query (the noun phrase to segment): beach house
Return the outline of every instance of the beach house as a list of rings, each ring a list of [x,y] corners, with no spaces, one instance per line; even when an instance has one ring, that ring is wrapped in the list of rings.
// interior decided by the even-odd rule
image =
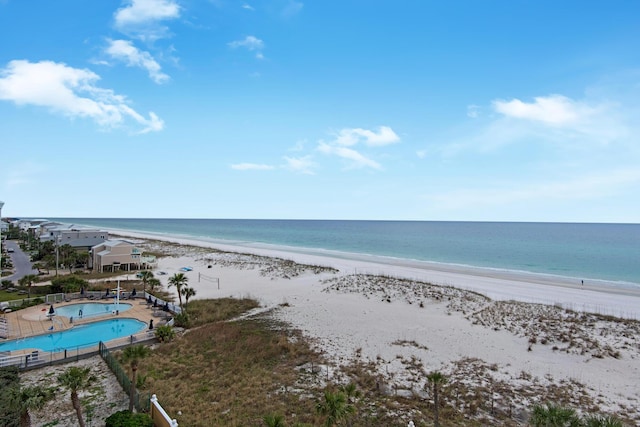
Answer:
[[[108,272],[122,270],[127,271],[139,269],[143,267],[142,250],[135,246],[135,244],[126,240],[107,240],[92,247],[90,253],[90,268],[98,272]]]

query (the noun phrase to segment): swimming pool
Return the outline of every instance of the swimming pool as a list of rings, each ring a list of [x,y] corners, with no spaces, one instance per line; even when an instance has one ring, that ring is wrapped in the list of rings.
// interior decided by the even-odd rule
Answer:
[[[116,305],[115,303],[109,303],[105,304],[101,303],[77,303],[79,304],[74,304],[57,307],[54,306],[55,313],[57,315],[76,318],[79,317],[88,317],[100,315],[110,314],[117,309],[121,313],[130,309],[133,305],[126,303],[120,303]],[[82,311],[82,316],[79,315],[81,309]]]
[[[70,329],[63,331],[46,334],[0,343],[0,352],[5,351],[13,351],[27,349],[38,349],[42,351],[60,351],[65,349],[74,350],[80,347],[86,347],[98,344],[101,341],[106,342],[118,338],[135,334],[142,331],[147,327],[147,323],[134,319],[126,318],[128,319],[110,319],[82,325],[77,325]]]

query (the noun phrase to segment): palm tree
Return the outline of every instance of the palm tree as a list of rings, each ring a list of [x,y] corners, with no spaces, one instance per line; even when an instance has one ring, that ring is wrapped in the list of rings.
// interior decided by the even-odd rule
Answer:
[[[624,427],[624,424],[617,418],[611,415],[587,415],[584,419],[584,427]]]
[[[439,387],[447,382],[447,378],[439,371],[434,371],[427,375],[428,382],[432,384],[433,389],[434,401],[434,427],[440,427],[439,418]]]
[[[148,279],[147,282],[149,286],[151,291],[153,292],[153,291],[156,286],[160,288],[161,284],[160,280],[154,277],[155,278]]]
[[[72,268],[75,263],[76,259],[76,253],[74,248],[69,244],[65,244],[59,247],[59,254],[62,259],[63,263],[67,265],[71,274]]]
[[[37,278],[37,276],[32,274],[24,276],[20,279],[19,280],[19,284],[20,286],[24,286],[28,288],[28,298],[30,298],[30,291],[32,284],[36,282]]]
[[[137,345],[125,348],[123,352],[123,359],[124,363],[129,362],[131,367],[132,375],[131,383],[129,393],[130,400],[129,403],[129,411],[133,412],[134,403],[136,391],[136,376],[140,359],[147,357],[150,353],[150,349],[142,345]]]
[[[263,420],[267,427],[283,427],[285,426],[284,421],[284,416],[283,416],[279,414],[270,414],[263,417]]]
[[[624,427],[624,425],[621,420],[620,420],[614,416],[604,415],[589,415],[583,418],[584,427]]]
[[[146,291],[146,286],[149,281],[149,280],[154,278],[154,276],[152,272],[148,270],[143,270],[145,271],[140,272],[140,277],[142,281],[143,285],[143,292]]]
[[[324,399],[316,404],[316,410],[318,413],[327,417],[324,424],[326,427],[330,427],[335,425],[355,411],[355,408],[347,402],[347,399],[344,393],[340,392],[333,393],[327,390],[324,393]]]
[[[547,403],[546,406],[540,405],[535,405],[533,409],[532,415],[530,420],[530,424],[535,427],[577,427],[581,426],[581,422],[579,418],[576,414],[575,410],[559,406],[552,403]]]
[[[177,273],[168,280],[169,287],[175,286],[176,287],[179,299],[179,304],[182,312],[182,292],[181,294],[182,287],[187,285],[188,279],[183,273]]]
[[[346,385],[341,387],[341,391],[345,394],[349,403],[353,403],[358,399],[360,398],[361,394],[357,389],[355,384],[354,383],[350,383]]]
[[[352,404],[354,409],[354,414],[358,409],[358,401],[361,396],[361,394],[357,389],[356,385],[352,381],[350,383],[341,387],[340,389],[345,395],[348,403]],[[350,426],[353,424],[349,418],[347,421],[347,425]]]
[[[31,386],[27,387],[13,386],[8,391],[13,407],[15,407],[20,416],[20,427],[31,427],[31,418],[30,411],[42,409],[47,402],[52,399],[54,395],[52,389],[39,386]]]
[[[90,253],[86,251],[76,251],[76,262],[83,264],[85,269],[86,269],[89,261],[90,255]]]
[[[196,290],[190,287],[183,287],[181,291],[182,294],[185,298],[185,312],[188,305],[189,298],[190,298],[196,295]]]
[[[96,380],[95,376],[91,375],[89,367],[83,368],[73,366],[66,369],[63,373],[58,376],[58,382],[63,386],[69,389],[71,394],[71,401],[76,413],[80,427],[85,427],[78,392],[88,388]]]

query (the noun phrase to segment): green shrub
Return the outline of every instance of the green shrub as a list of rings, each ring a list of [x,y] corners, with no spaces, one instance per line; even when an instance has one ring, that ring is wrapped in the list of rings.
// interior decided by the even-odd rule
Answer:
[[[52,279],[51,284],[51,293],[74,292],[78,292],[82,287],[87,288],[89,284],[87,281],[74,275],[69,275],[71,276],[60,277]]]
[[[174,321],[176,326],[187,328],[189,328],[190,324],[190,320],[188,314],[186,313],[179,313],[174,316]]]
[[[163,326],[158,326],[155,330],[155,335],[161,343],[162,342],[170,342],[175,336],[175,331],[174,331],[172,326],[168,325],[161,325]]]
[[[105,427],[153,427],[153,422],[151,418],[146,414],[140,413],[132,413],[128,410],[124,410],[115,413],[108,417],[105,421],[106,422]]]

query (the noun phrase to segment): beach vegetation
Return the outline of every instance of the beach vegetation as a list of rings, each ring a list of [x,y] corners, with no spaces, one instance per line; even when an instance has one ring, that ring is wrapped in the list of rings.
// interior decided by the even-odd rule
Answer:
[[[149,278],[147,281],[147,283],[149,286],[150,291],[153,292],[157,288],[159,289],[161,286],[161,281],[158,279],[154,277],[153,278]]]
[[[586,415],[583,419],[584,427],[624,427],[623,422],[615,416],[607,415],[598,415]]]
[[[355,412],[355,407],[349,403],[345,394],[339,391],[337,392],[332,392],[328,390],[325,390],[323,397],[316,405],[316,411],[325,417],[324,426],[329,427],[337,425],[347,418]]]
[[[38,277],[35,275],[31,274],[21,277],[18,282],[20,286],[26,287],[28,290],[28,298],[31,298],[31,287],[35,282],[36,284]]]
[[[172,326],[168,325],[160,325],[155,330],[155,335],[157,339],[161,342],[170,342],[175,338],[176,334]]]
[[[133,413],[128,410],[123,410],[110,415],[105,421],[105,427],[153,427],[154,425],[153,421],[148,414],[142,413]]]
[[[122,357],[124,362],[129,364],[132,374],[129,393],[129,411],[133,412],[136,394],[136,378],[140,360],[148,356],[151,352],[149,348],[143,345],[137,345],[133,346],[130,346],[124,349],[122,353]]]
[[[42,409],[48,401],[52,399],[54,395],[52,388],[39,386],[31,386],[23,387],[18,384],[17,383],[2,392],[7,393],[12,407],[19,415],[20,427],[31,427],[31,411],[37,411]]]
[[[533,427],[581,427],[582,423],[579,417],[574,409],[565,407],[552,403],[548,403],[545,405],[536,404],[533,408],[530,423]]]
[[[88,288],[90,282],[76,275],[68,275],[66,276],[60,276],[51,280],[50,289],[51,293],[64,293],[79,292],[81,288]]]
[[[434,405],[433,413],[434,415],[434,427],[440,427],[439,416],[439,408],[440,404],[439,399],[439,395],[440,387],[447,382],[447,377],[439,371],[433,371],[426,376],[428,381],[432,386]]]
[[[140,272],[136,275],[141,279],[143,286],[143,292],[147,291],[146,290],[147,284],[150,282],[148,281],[154,278],[154,273],[148,270],[144,270]]]
[[[268,427],[285,427],[284,416],[280,414],[270,414],[263,417],[264,424]]]
[[[185,304],[184,308],[186,313],[188,307],[189,301],[190,298],[196,295],[196,291],[194,288],[186,286],[182,288],[181,292],[185,299]]]
[[[96,381],[96,377],[91,374],[91,370],[89,367],[83,368],[76,366],[72,366],[68,368],[61,374],[57,378],[60,385],[69,389],[71,402],[76,414],[80,427],[85,427],[85,422],[83,416],[82,409],[79,397],[79,392],[87,389]]]
[[[182,311],[183,306],[182,299],[182,288],[187,286],[188,282],[188,278],[182,273],[175,273],[168,281],[168,287],[175,287],[178,295],[180,307]]]
[[[188,328],[192,327],[191,326],[191,319],[187,312],[182,312],[174,315],[174,322],[177,327]]]
[[[0,392],[0,425],[8,427],[19,427],[20,416],[19,407],[15,402],[9,393]],[[19,371],[17,367],[14,366],[0,367],[0,391],[8,390],[12,388],[16,388],[20,386]]]

